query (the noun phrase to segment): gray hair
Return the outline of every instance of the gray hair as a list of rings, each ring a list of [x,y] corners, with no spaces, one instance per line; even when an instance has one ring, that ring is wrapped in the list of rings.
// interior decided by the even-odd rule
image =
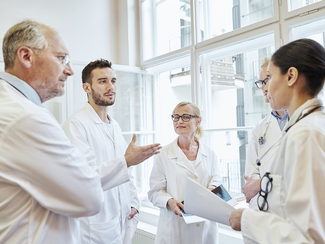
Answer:
[[[183,106],[188,105],[193,109],[194,115],[199,116],[197,117],[201,118],[201,114],[200,110],[196,104],[190,102],[184,101],[182,102],[181,102],[177,105],[176,106],[173,111],[173,114],[175,114],[175,110],[180,107]],[[195,133],[195,139],[198,140],[203,137],[204,132],[203,127],[200,125],[199,125],[196,130]]]
[[[30,20],[25,20],[11,27],[6,33],[3,40],[3,46],[2,46],[5,68],[6,69],[14,67],[14,61],[16,57],[18,49],[23,46],[30,47],[28,48],[34,49],[35,53],[42,51],[48,47],[48,43],[44,34],[44,29],[47,28],[52,29],[49,27],[34,21]]]

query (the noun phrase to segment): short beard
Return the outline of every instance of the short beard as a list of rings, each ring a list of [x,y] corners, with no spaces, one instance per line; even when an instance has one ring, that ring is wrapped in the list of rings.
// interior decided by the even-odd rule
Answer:
[[[95,104],[99,106],[110,106],[114,104],[115,101],[115,97],[113,101],[109,101],[109,102],[104,100],[104,99],[101,98],[100,94],[96,92],[91,88],[92,92],[92,98]]]

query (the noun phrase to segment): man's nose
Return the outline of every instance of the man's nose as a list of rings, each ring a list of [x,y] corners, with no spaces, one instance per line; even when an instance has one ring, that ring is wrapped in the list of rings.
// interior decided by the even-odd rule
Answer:
[[[72,76],[74,73],[70,65],[70,63],[69,63],[65,65],[64,74],[68,76]]]

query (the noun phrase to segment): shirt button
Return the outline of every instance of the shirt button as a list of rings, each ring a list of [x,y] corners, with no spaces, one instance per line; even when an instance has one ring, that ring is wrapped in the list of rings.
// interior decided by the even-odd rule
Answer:
[[[200,225],[201,224],[196,224],[196,227],[199,227]]]

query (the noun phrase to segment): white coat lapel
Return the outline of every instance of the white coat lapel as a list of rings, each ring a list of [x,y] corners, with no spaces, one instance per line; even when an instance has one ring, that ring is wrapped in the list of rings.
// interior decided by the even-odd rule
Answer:
[[[272,115],[271,115],[272,117],[269,123],[270,123],[269,128],[269,132],[268,130],[267,134],[270,133],[274,134],[274,132],[277,136],[277,137],[281,136],[282,132],[278,123],[277,119]]]
[[[184,168],[196,176],[198,176],[194,168],[190,163],[188,159],[187,159],[185,155],[182,151],[177,144],[177,138],[172,144],[172,145],[169,149],[168,154],[168,158],[173,161],[179,166]]]

